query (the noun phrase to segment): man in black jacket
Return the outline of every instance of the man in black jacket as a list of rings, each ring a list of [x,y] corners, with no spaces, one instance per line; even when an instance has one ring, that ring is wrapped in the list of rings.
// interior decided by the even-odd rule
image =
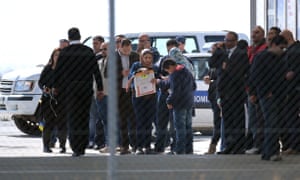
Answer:
[[[255,90],[259,101],[264,118],[264,139],[262,149],[262,160],[272,160],[276,161],[281,160],[280,153],[279,137],[281,126],[280,128],[279,114],[279,110],[278,108],[281,102],[282,85],[284,81],[284,64],[282,60],[283,49],[286,45],[285,39],[281,36],[276,36],[271,40],[269,48],[256,56],[251,67],[249,82],[250,93],[251,95],[249,100],[253,101],[257,98],[253,95]]]
[[[227,32],[225,39],[225,43],[227,54],[228,55],[224,61],[223,59],[219,80],[217,87],[218,91],[221,101],[221,106],[224,125],[225,148],[226,149],[219,154],[238,154],[243,153],[244,149],[245,141],[245,111],[244,106],[246,99],[246,90],[245,92],[246,77],[249,67],[247,52],[238,48],[237,47],[238,35],[234,32]]]
[[[95,78],[97,85],[97,97],[100,98],[103,96],[103,89],[102,80],[94,53],[92,49],[80,43],[81,36],[78,28],[70,28],[68,34],[70,45],[62,50],[58,59],[58,63],[55,70],[54,79],[54,88],[57,94],[62,97],[64,106],[68,125],[69,140],[71,148],[73,152],[72,156],[75,157],[85,154],[85,149],[88,145],[89,131],[89,114],[91,102],[93,94],[93,77]]]
[[[132,91],[126,92],[126,88],[128,80],[129,71],[133,63],[139,61],[139,56],[136,52],[132,51],[131,42],[129,39],[123,39],[121,42],[121,47],[116,50],[117,69],[118,93],[118,111],[119,115],[120,139],[120,143],[121,149],[120,154],[130,154],[129,147],[129,143],[131,146],[133,151],[137,150],[136,149],[136,119],[133,108],[131,97]]]
[[[285,68],[285,81],[284,85],[285,87],[284,89],[285,91],[281,93],[284,95],[284,102],[282,108],[282,119],[285,131],[283,134],[283,154],[294,154],[300,152],[300,134],[298,129],[300,128],[300,122],[298,118],[298,112],[299,106],[298,108],[297,104],[300,100],[300,96],[299,89],[297,91],[297,86],[300,87],[299,77],[300,59],[300,42],[295,40],[291,31],[285,30],[280,34],[284,37],[288,44],[288,46],[285,52],[284,58]]]

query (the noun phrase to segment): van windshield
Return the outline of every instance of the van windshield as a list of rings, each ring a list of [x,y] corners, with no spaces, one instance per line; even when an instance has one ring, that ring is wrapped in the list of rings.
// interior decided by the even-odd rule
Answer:
[[[159,52],[161,56],[169,55],[168,54],[166,46],[167,41],[171,39],[175,39],[177,37],[175,36],[162,36],[158,37],[150,37],[151,41],[151,46],[156,48]],[[189,53],[196,52],[200,52],[199,48],[197,44],[196,37],[192,36],[185,36],[185,50]],[[136,37],[132,38],[128,38],[132,41],[132,48],[135,52],[136,48],[137,50],[138,38]],[[223,39],[224,41],[224,38]]]
[[[204,36],[204,38],[206,43],[213,42],[223,42],[224,41],[225,35],[208,35]]]

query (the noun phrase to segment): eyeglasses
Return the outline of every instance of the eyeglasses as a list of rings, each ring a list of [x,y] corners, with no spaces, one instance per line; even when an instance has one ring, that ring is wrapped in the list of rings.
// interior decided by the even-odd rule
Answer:
[[[226,39],[225,37],[224,41],[227,42],[233,42],[237,40],[233,39]]]
[[[100,51],[107,51],[109,49],[106,48],[102,48],[104,49],[100,49]]]

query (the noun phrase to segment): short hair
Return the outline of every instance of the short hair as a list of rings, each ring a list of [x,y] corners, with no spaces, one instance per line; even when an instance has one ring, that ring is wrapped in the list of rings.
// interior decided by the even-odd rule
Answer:
[[[277,36],[278,35],[281,33],[281,29],[279,27],[275,26],[274,26],[270,28],[270,30],[274,30]]]
[[[93,40],[96,40],[102,43],[106,41],[105,40],[103,36],[98,35],[94,37],[93,36]]]
[[[172,45],[176,47],[178,47],[178,41],[177,43],[176,39],[171,39],[166,42],[166,46],[168,47]]]
[[[176,66],[177,64],[175,60],[171,58],[168,58],[164,60],[162,66],[163,69],[169,69],[171,65],[172,66]]]
[[[74,27],[73,27],[69,29],[68,32],[68,36],[69,40],[80,40],[81,38],[80,32],[78,28]]]
[[[60,38],[59,43],[65,43],[63,42],[68,43],[70,42],[66,39],[61,39]]]
[[[131,45],[131,41],[129,39],[125,38],[126,39],[122,39],[121,43],[121,47],[127,46]]]
[[[184,36],[178,36],[175,38],[178,43],[186,44],[185,43],[186,40]]]
[[[254,27],[258,29],[265,35],[265,31],[262,26],[258,25],[259,26]]]
[[[287,45],[287,42],[285,38],[283,37],[285,36],[280,35],[275,36],[273,39],[272,39],[270,44],[273,45],[271,44],[275,44],[277,46],[282,44]]]
[[[121,38],[125,38],[127,37],[123,34],[119,34],[114,36],[116,37],[114,38],[119,38],[117,37]]]
[[[228,34],[230,34],[234,36],[235,40],[238,40],[238,34],[236,32],[232,31],[228,31]]]
[[[238,41],[237,46],[238,47],[241,49],[247,49],[248,45],[248,44],[247,40],[242,39]]]

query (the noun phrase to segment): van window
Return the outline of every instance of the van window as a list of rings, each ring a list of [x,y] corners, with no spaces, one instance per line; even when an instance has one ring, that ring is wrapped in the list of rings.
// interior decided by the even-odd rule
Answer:
[[[170,39],[174,39],[177,37],[175,36],[164,36],[159,37],[150,37],[151,41],[151,46],[157,48],[157,49],[162,57],[168,54],[166,46],[167,41]],[[186,36],[186,43],[185,47],[186,51],[190,53],[195,52],[200,52],[199,49],[196,39],[196,37],[192,36]],[[129,38],[132,42],[132,49],[135,51],[137,48],[138,40],[137,36],[136,38]]]
[[[206,35],[205,37],[204,35],[205,43],[212,42],[223,42],[225,37],[224,35]]]
[[[191,59],[193,63],[195,74],[195,79],[198,80],[203,80],[204,76],[206,76],[208,73],[209,69],[208,62],[208,58],[210,57],[191,57]]]

